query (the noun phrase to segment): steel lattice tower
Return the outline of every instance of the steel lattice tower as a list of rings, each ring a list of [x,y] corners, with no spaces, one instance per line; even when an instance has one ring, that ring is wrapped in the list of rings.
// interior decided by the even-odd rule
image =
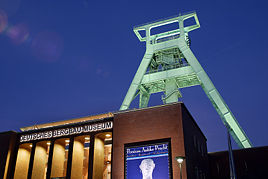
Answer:
[[[149,99],[151,94],[161,92],[165,94],[162,98],[164,104],[167,103],[177,102],[179,97],[183,97],[178,89],[197,85],[200,85],[210,100],[212,104],[220,116],[225,126],[227,126],[232,136],[240,148],[244,148],[253,147],[250,141],[219,93],[206,73],[193,53],[190,48],[190,41],[188,37],[189,32],[200,27],[199,21],[195,12],[194,12],[154,22],[134,27],[134,31],[140,41],[146,41],[146,51],[122,104],[119,110],[124,110],[128,109],[130,104],[135,97],[139,95],[139,108],[147,107]],[[163,26],[172,23],[179,23],[179,28],[174,30],[152,35],[150,32],[152,28]],[[184,27],[184,21],[192,17],[196,24]],[[139,32],[144,31],[146,35],[143,38]]]

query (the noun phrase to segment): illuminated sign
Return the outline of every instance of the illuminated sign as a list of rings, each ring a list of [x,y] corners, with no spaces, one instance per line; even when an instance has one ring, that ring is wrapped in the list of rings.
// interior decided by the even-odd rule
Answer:
[[[34,140],[38,140],[54,138],[58,137],[71,135],[76,134],[92,132],[110,129],[112,129],[113,125],[113,122],[111,121],[108,122],[100,123],[83,125],[81,126],[58,129],[47,131],[21,135],[20,140],[20,142],[26,142]]]
[[[125,178],[128,179],[148,179],[146,178],[153,179],[170,179],[169,145],[168,141],[163,143],[160,143],[150,144],[139,146],[129,147],[125,147]]]

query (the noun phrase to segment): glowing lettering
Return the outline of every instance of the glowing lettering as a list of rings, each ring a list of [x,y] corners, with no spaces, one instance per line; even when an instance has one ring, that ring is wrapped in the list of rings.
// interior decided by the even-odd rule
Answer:
[[[76,134],[85,133],[94,131],[98,131],[103,130],[112,129],[113,125],[113,122],[111,121],[108,122],[100,123],[89,125],[74,127],[61,129],[57,129],[52,131],[48,131],[35,133],[27,134],[22,134],[20,137],[20,142],[26,142],[35,140],[39,140],[53,138],[58,137],[71,135]]]

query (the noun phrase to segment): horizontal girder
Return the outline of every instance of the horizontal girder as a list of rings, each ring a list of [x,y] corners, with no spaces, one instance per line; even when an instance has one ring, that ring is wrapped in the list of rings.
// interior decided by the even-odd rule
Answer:
[[[142,80],[141,83],[144,86],[148,89],[149,89],[149,93],[151,94],[160,92],[165,91],[165,80],[168,79],[175,79],[178,86],[178,88],[183,88],[198,85],[200,85],[200,82],[198,78],[192,69],[192,67],[190,66],[186,66],[180,68],[168,70],[160,72],[153,73],[144,75]]]

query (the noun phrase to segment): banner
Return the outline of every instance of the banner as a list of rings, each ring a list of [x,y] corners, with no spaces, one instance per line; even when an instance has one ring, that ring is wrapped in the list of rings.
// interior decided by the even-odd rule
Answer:
[[[125,172],[126,179],[170,179],[169,160],[169,147],[168,143],[160,143],[162,144],[157,143],[159,144],[154,144],[132,147],[127,147],[126,150],[126,168]]]

